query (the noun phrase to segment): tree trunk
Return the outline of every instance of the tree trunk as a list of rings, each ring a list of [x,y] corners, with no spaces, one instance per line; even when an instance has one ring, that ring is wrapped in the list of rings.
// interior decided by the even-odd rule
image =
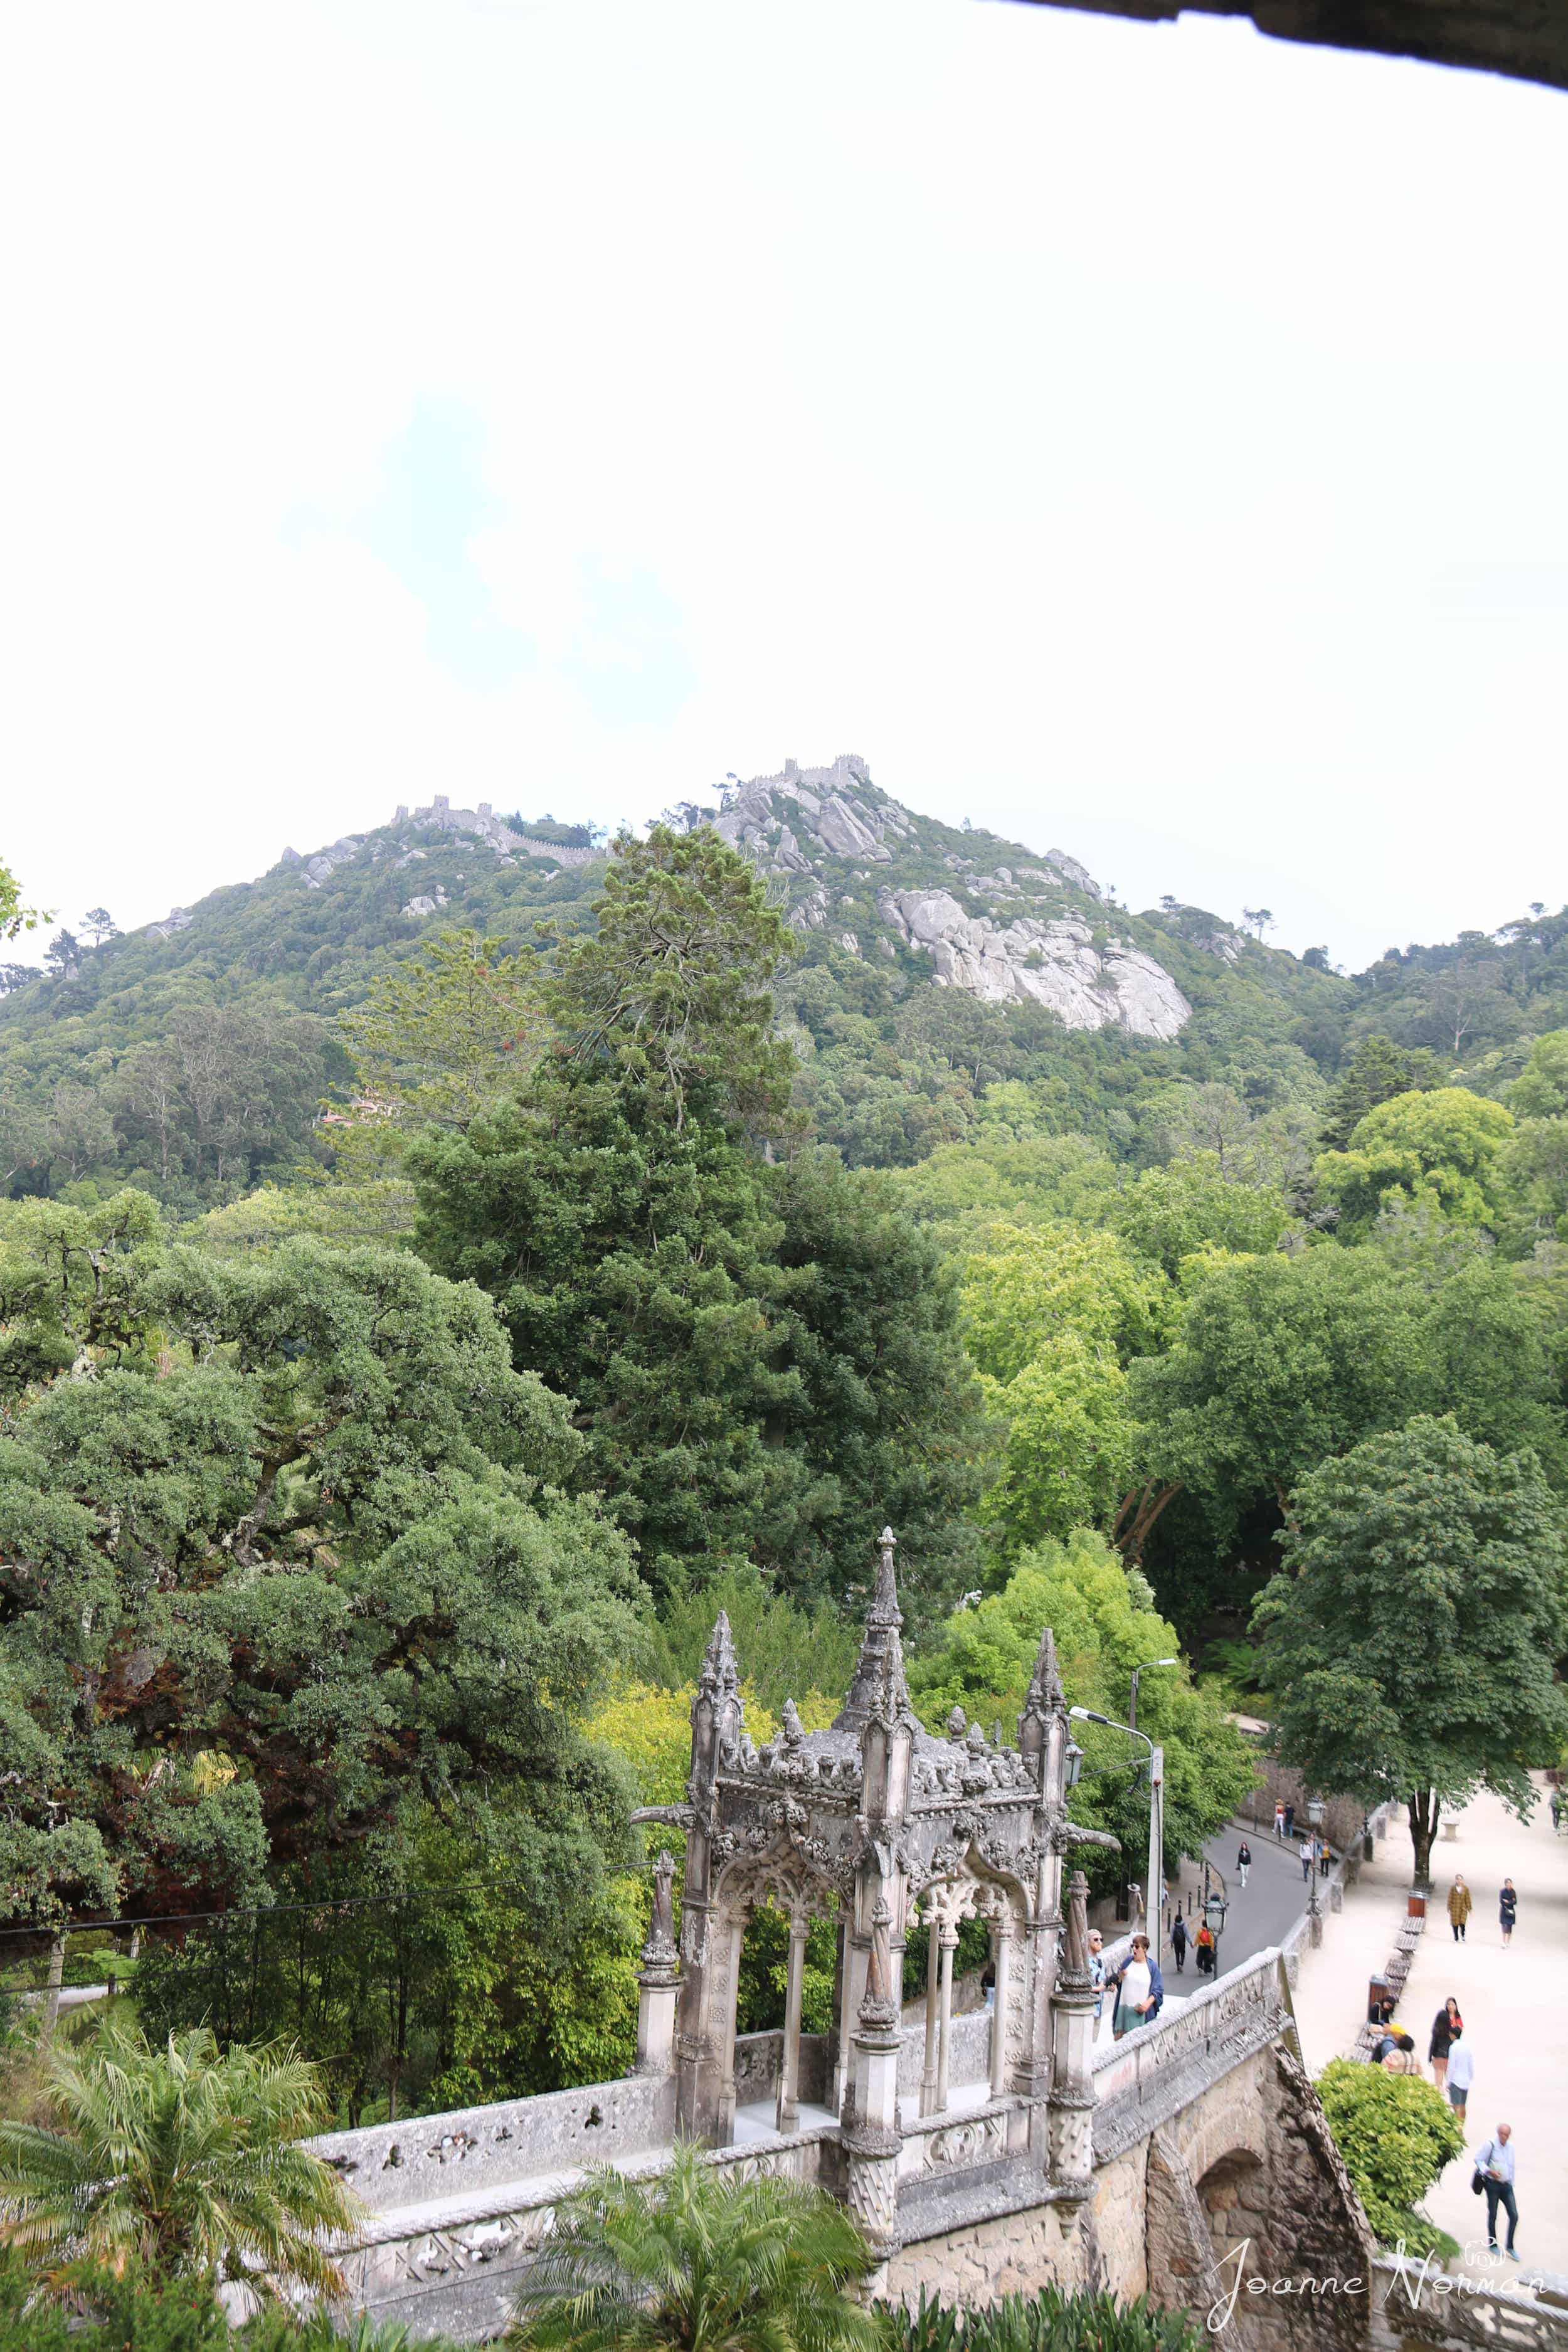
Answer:
[[[1414,1885],[1421,1892],[1430,1892],[1432,1849],[1438,1825],[1439,1800],[1436,1790],[1427,1789],[1414,1792],[1407,1800],[1407,1813],[1415,1852]]]
[[[65,1932],[61,1928],[52,1937],[43,2017],[39,2039],[39,2050],[47,2054],[52,2047],[58,2024],[66,1945]]]
[[[1122,1500],[1112,1532],[1112,1539],[1131,1563],[1141,1564],[1144,1543],[1165,1507],[1183,1490],[1180,1482],[1161,1486],[1152,1480],[1141,1488],[1133,1488]]]

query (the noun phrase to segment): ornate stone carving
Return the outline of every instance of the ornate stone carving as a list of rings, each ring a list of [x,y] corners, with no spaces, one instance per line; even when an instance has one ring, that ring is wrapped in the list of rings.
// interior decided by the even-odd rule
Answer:
[[[931,2170],[967,2168],[997,2160],[1006,2154],[1006,2116],[998,2114],[968,2118],[925,2135],[922,2143],[923,2168]]]
[[[1067,1927],[1063,1961],[1065,1972],[1076,1977],[1086,1977],[1089,1969],[1089,1931],[1087,1917],[1088,1885],[1082,1871],[1075,1871],[1069,1885]]]
[[[847,2203],[870,2245],[879,2252],[887,2252],[898,2243],[897,2161],[894,2158],[851,2155],[847,2168]]]
[[[702,2138],[731,2127],[736,1950],[742,1924],[759,1906],[773,1906],[797,1922],[837,1914],[843,1925],[835,2017],[834,2084],[847,2126],[845,2151],[859,2165],[882,2164],[897,2147],[896,2043],[900,2009],[899,1948],[917,1917],[935,1926],[949,1954],[962,1919],[984,1917],[1008,1944],[992,2076],[1000,2084],[1045,2081],[1050,2066],[1050,2029],[1033,1940],[1045,1858],[1100,1833],[1077,1830],[1066,1814],[1066,1710],[1049,1633],[1043,1637],[1014,1751],[956,1709],[938,1738],[914,1717],[905,1676],[891,1530],[878,1538],[875,1583],[851,1687],[831,1728],[807,1732],[794,1704],[783,1705],[777,1736],[757,1748],[744,1732],[738,1660],[727,1622],[717,1622],[693,1698],[689,1857],[676,2033],[678,2126]],[[928,2115],[947,2102],[953,2030],[950,2011],[936,2034],[942,2058],[921,2087]]]

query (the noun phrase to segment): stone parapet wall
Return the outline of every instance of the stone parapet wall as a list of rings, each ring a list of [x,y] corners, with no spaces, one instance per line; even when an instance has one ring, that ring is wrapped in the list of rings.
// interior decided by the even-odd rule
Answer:
[[[460,2340],[478,2341],[499,2334],[509,2315],[521,2274],[539,2252],[553,2227],[555,2206],[583,2179],[583,2164],[526,2180],[500,2179],[486,2184],[477,2173],[459,2184],[444,2184],[453,2190],[375,2212],[343,2264],[350,2308],[368,2311],[374,2319],[401,2321],[416,2335],[447,2333]],[[708,2159],[716,2169],[736,2176],[774,2175],[843,2192],[842,2164],[837,2126],[788,2136],[764,2135],[742,2147],[714,2151]],[[634,2176],[661,2171],[669,2161],[667,2143],[615,2157],[617,2168]]]
[[[620,2164],[643,2152],[668,2147],[676,2116],[673,2078],[633,2075],[614,2082],[321,2136],[307,2144],[331,2164],[373,2213],[458,2196],[468,2200],[500,2185],[512,2188],[537,2176],[560,2174],[601,2160]]]
[[[1295,2032],[1279,1949],[1272,1948],[1193,1999],[1181,2014],[1140,2029],[1097,2053],[1093,2076],[1097,2105],[1094,2130],[1097,2161],[1117,2154],[1123,2146],[1143,2137],[1191,2098],[1205,2078],[1235,2068],[1250,2053]]]
[[[1373,2343],[1376,2352],[1568,2352],[1568,2278],[1546,2277],[1532,2293],[1501,2283],[1491,2288],[1380,2255],[1373,2265]]]
[[[990,2071],[992,2012],[979,2010],[961,2017],[955,2015],[951,2021],[950,2083],[954,2087],[987,2081]],[[898,2063],[897,2084],[900,2095],[919,2092],[924,2063],[924,2026],[904,2028]]]
[[[782,2029],[735,2037],[736,2098],[739,2108],[756,2104],[774,2095],[782,2068],[784,2040]],[[989,2080],[992,2020],[990,2011],[977,2009],[952,2019],[949,2079],[955,2088]],[[799,2098],[806,2105],[826,2105],[830,2095],[829,2036],[801,2034]],[[924,2063],[924,2021],[903,2026],[897,2071],[898,2092],[906,2102],[920,2090]]]

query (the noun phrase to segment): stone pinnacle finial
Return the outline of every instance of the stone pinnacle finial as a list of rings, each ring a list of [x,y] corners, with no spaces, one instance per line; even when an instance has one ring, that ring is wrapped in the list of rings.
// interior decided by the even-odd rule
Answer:
[[[700,1679],[701,1687],[711,1694],[739,1689],[738,1664],[727,1613],[721,1609],[719,1613],[704,1660]]]
[[[1066,1699],[1058,1667],[1052,1629],[1048,1626],[1044,1630],[1026,1703],[1025,1714],[1045,1714],[1065,1710]]]
[[[861,1733],[873,1717],[889,1723],[902,1714],[911,1714],[900,1636],[902,1618],[898,1601],[893,1559],[896,1539],[890,1528],[885,1528],[879,1540],[879,1560],[872,1600],[867,1612],[863,1640],[851,1687],[833,1727],[835,1730]]]
[[[885,1526],[879,1539],[879,1560],[874,1594],[867,1622],[889,1623],[900,1628],[903,1621],[898,1600],[894,1566],[895,1537],[890,1526]]]

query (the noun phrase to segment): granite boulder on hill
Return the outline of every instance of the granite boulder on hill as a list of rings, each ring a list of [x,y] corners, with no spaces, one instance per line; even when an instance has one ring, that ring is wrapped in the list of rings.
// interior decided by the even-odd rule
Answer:
[[[828,932],[849,952],[928,957],[933,982],[994,1003],[1035,1001],[1051,1009],[1069,1030],[1117,1028],[1134,1035],[1167,1041],[1178,1035],[1192,1009],[1169,971],[1110,921],[1103,892],[1079,862],[1053,848],[1039,864],[989,835],[959,834],[919,816],[872,784],[866,761],[851,752],[825,767],[803,770],[790,760],[780,772],[738,784],[713,820],[720,834],[785,887],[795,929]],[[1015,859],[979,872],[970,851],[984,844]]]

